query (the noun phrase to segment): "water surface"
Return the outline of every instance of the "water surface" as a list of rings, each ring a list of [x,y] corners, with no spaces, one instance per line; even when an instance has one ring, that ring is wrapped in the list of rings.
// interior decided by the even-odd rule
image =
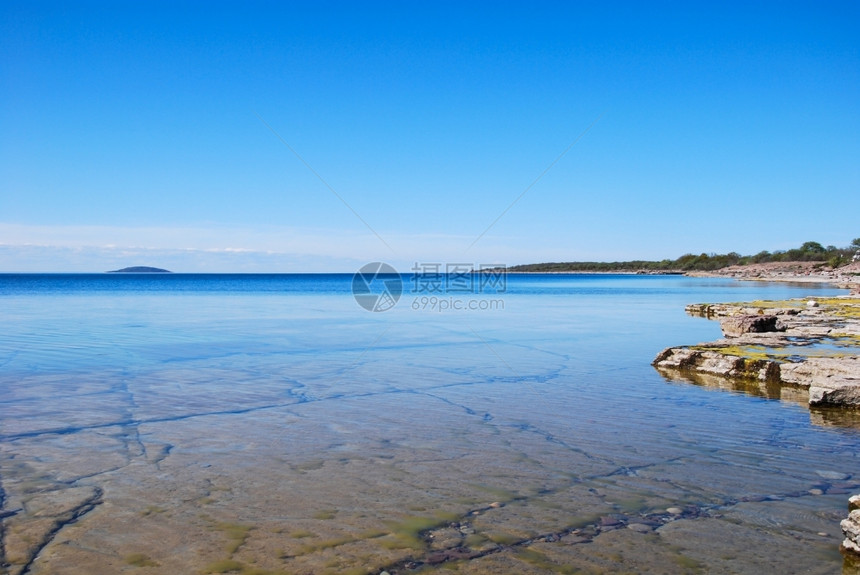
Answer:
[[[457,294],[458,299],[499,300],[503,309],[441,312],[418,305],[408,277],[398,306],[383,313],[366,312],[351,297],[351,275],[5,275],[0,275],[0,460],[2,548],[9,573],[356,573],[448,571],[470,573],[664,572],[841,572],[839,526],[849,493],[860,485],[860,439],[851,417],[809,411],[801,402],[765,392],[667,381],[649,366],[658,351],[666,347],[718,338],[718,323],[684,315],[685,304],[837,294],[833,288],[670,276],[508,275],[504,294]]]

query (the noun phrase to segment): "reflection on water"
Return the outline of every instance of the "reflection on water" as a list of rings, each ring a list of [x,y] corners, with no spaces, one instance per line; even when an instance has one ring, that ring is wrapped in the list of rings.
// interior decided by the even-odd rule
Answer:
[[[821,407],[810,407],[810,420],[815,425],[849,428],[860,430],[860,411],[856,410]]]
[[[757,397],[795,403],[804,407],[808,406],[809,393],[807,388],[784,384],[747,379],[733,379],[711,374],[691,372],[680,372],[676,370],[666,370],[657,368],[657,371],[663,375],[667,382],[682,382],[712,389],[746,394]],[[860,430],[860,410],[829,407],[814,407],[809,407],[810,415],[810,422],[814,425]]]
[[[670,385],[649,366],[655,353],[666,346],[714,339],[720,327],[683,315],[684,303],[801,296],[813,289],[678,278],[528,278],[510,278],[504,311],[442,314],[418,312],[403,304],[386,313],[366,313],[336,281],[325,287],[277,289],[277,281],[266,277],[264,287],[240,283],[178,290],[74,289],[2,288],[4,332],[0,336],[0,486],[3,553],[10,573],[174,572],[179,573],[412,573],[443,569],[456,573],[675,572],[833,572],[841,569],[839,526],[849,493],[860,488],[860,437],[842,415],[804,408],[802,398],[785,397],[766,387],[751,394],[720,394],[699,386]]]
[[[772,381],[763,381],[752,379],[732,379],[722,376],[713,374],[692,372],[680,372],[676,370],[656,369],[669,382],[683,382],[718,390],[742,393],[762,398],[792,402],[804,406],[808,405],[809,397],[808,389]]]

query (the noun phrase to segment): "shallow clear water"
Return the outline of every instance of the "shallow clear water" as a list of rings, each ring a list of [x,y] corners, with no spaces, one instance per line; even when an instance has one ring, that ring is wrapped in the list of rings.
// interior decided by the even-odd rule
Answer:
[[[685,304],[837,294],[832,288],[668,276],[508,275],[504,294],[472,294],[458,299],[495,300],[502,309],[463,311],[431,309],[407,288],[393,310],[368,313],[351,297],[352,275],[7,275],[0,275],[0,460],[2,550],[10,573],[217,572],[272,573],[405,573],[440,570],[469,573],[629,572],[840,572],[839,527],[849,493],[860,487],[860,435],[851,416],[807,410],[801,399],[764,391],[666,381],[649,364],[666,347],[718,338],[718,323],[684,315]]]

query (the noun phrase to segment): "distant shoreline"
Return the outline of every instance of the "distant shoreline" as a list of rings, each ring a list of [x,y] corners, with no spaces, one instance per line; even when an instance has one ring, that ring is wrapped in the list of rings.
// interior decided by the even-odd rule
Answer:
[[[835,269],[823,269],[818,262],[785,262],[783,263],[751,264],[740,266],[731,266],[717,270],[709,271],[657,270],[646,269],[636,270],[602,270],[598,271],[584,270],[525,270],[507,269],[505,273],[513,275],[682,275],[689,277],[701,277],[726,278],[747,281],[799,283],[819,283],[834,284],[838,287],[847,289],[860,290],[860,261]]]
[[[709,271],[691,271],[686,274],[691,277],[725,277],[739,280],[750,281],[807,283],[824,283],[833,284],[838,287],[856,291],[860,290],[860,261],[834,269],[823,267],[814,262],[785,262],[783,263],[773,263],[753,264],[742,266],[730,266],[719,270]]]

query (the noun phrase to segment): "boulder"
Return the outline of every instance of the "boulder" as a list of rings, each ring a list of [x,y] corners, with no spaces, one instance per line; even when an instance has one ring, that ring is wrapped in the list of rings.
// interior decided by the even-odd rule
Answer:
[[[785,331],[785,327],[775,315],[743,315],[739,316],[734,316],[723,319],[720,323],[723,334],[727,337],[737,337],[749,333],[759,333]]]

